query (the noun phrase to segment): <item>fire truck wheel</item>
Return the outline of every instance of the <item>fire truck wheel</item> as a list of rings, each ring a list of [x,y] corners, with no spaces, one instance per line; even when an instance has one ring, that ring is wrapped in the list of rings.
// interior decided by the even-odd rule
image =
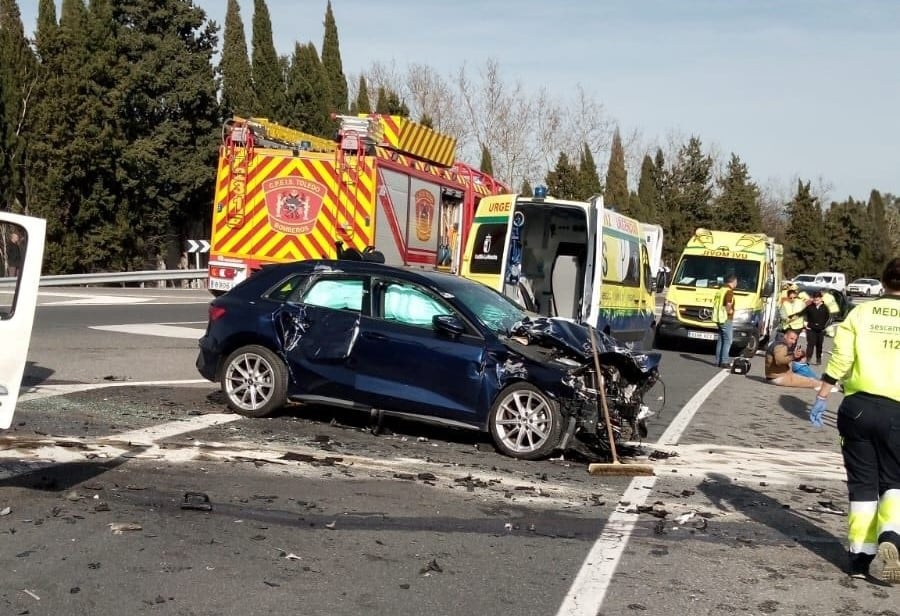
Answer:
[[[221,388],[227,399],[229,407],[238,414],[250,417],[264,417],[285,405],[287,394],[287,369],[282,360],[271,350],[259,345],[250,345],[236,349],[226,358],[221,374]]]
[[[523,382],[517,382],[503,389],[497,397],[489,415],[489,428],[496,446],[502,453],[518,459],[533,460],[545,458],[550,455],[559,444],[562,431],[562,417],[557,403],[531,384]]]

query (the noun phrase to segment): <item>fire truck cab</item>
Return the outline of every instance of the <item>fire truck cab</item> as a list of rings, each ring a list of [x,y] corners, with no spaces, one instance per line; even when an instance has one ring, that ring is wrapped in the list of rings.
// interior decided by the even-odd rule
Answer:
[[[477,205],[482,197],[509,191],[503,184],[463,163],[455,161],[456,140],[403,117],[375,114],[355,116],[334,116],[338,124],[336,140],[323,139],[258,118],[233,118],[226,123],[219,157],[211,236],[208,288],[215,294],[226,292],[265,264],[308,259],[353,259],[376,258],[389,264],[432,266],[456,272]]]

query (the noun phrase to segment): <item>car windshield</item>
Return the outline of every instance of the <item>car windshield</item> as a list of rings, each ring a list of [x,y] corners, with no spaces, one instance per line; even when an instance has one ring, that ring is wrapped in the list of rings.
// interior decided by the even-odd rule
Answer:
[[[807,282],[812,282],[817,278],[812,275],[799,275],[792,280],[796,283]]]
[[[733,274],[737,276],[737,291],[756,292],[759,284],[760,262],[740,259],[724,258],[696,255],[684,255],[679,264],[674,279],[676,285],[700,288],[713,288],[721,286],[729,275]]]
[[[877,283],[877,281],[873,279],[857,279],[851,284],[858,284],[869,285]]]
[[[444,290],[452,294],[467,308],[476,316],[481,323],[493,332],[499,335],[507,335],[512,326],[529,315],[524,308],[505,296],[487,286],[460,278],[453,278],[447,277],[440,285]]]

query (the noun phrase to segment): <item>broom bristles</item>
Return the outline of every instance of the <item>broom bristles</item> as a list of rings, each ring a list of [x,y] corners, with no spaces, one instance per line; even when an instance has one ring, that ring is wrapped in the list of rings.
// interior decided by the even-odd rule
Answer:
[[[593,475],[639,476],[651,476],[655,475],[653,467],[648,465],[616,463],[591,463],[588,467],[589,473]]]

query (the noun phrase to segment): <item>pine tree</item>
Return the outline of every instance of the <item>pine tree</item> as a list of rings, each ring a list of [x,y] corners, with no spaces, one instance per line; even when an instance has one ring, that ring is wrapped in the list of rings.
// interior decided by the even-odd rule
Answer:
[[[642,162],[637,194],[638,194],[639,211],[633,214],[640,220],[654,223],[658,222],[659,198],[658,185],[656,176],[657,171],[653,161],[649,155],[645,155]]]
[[[606,186],[604,194],[604,205],[617,210],[628,215],[629,195],[627,181],[627,173],[625,165],[625,155],[618,127],[614,133],[611,147],[610,158],[606,178]]]
[[[711,174],[712,166],[712,157],[703,154],[699,138],[693,137],[680,150],[676,161],[667,175],[665,199],[671,226],[671,240],[675,246],[685,246],[696,227],[715,228],[716,223],[711,206],[712,182]]]
[[[225,116],[238,115],[249,117],[260,114],[253,81],[244,25],[237,0],[228,0],[224,27],[222,52],[219,67],[222,83],[222,111]]]
[[[492,176],[494,172],[493,171],[493,167],[491,154],[489,148],[483,144],[481,150],[481,160],[479,169],[482,172]]]
[[[254,13],[252,23],[252,79],[258,105],[257,115],[277,121],[284,122],[283,116],[286,108],[286,93],[285,81],[274,45],[270,15],[265,0],[254,0]]]
[[[409,109],[396,92],[379,86],[375,112],[380,114],[395,115],[405,117],[409,117]]]
[[[372,112],[371,105],[369,98],[368,86],[364,75],[360,75],[357,96],[355,104],[355,112],[358,114],[368,114]]]
[[[580,155],[578,169],[578,189],[579,199],[586,200],[603,193],[603,187],[599,177],[595,161],[588,145],[584,142]]]
[[[546,180],[548,195],[556,198],[563,199],[575,200],[579,199],[579,176],[578,169],[570,163],[569,159],[565,152],[561,152],[555,168],[547,174]]]
[[[819,263],[820,269],[843,272],[852,279],[864,276],[869,271],[871,259],[866,253],[871,241],[866,236],[866,210],[864,204],[850,198],[843,203],[833,203],[823,217],[823,228],[821,233],[826,239],[822,251],[823,258]]]
[[[288,104],[286,123],[295,128],[320,136],[330,138],[334,136],[334,125],[330,118],[330,93],[324,68],[313,43],[303,45],[296,43],[288,75]]]
[[[15,0],[0,0],[0,90],[3,94],[0,98],[0,210],[21,210],[24,205],[24,171],[27,141],[25,129],[28,120],[27,115],[34,98],[34,91],[37,81],[36,74],[37,62],[25,36],[19,8]]]
[[[786,275],[794,275],[822,271],[825,261],[823,254],[823,218],[818,200],[811,194],[810,182],[805,183],[798,181],[797,191],[792,200],[788,205],[788,220],[787,234],[788,242],[785,247],[785,265]]]
[[[524,179],[522,185],[520,189],[519,194],[524,197],[529,197],[533,196],[533,190],[531,185],[527,179]]]
[[[346,77],[343,72],[337,28],[332,9],[331,1],[329,0],[326,9],[324,25],[325,29],[322,47],[322,60],[326,73],[332,97],[331,101],[332,111],[339,113],[345,113],[348,105],[348,89]]]
[[[759,203],[759,189],[750,179],[747,166],[736,154],[732,153],[725,176],[719,179],[718,183],[721,189],[721,193],[716,200],[716,208],[717,228],[722,230],[746,233],[758,233],[763,231]]]

